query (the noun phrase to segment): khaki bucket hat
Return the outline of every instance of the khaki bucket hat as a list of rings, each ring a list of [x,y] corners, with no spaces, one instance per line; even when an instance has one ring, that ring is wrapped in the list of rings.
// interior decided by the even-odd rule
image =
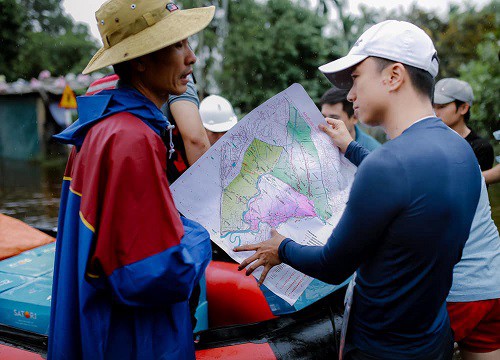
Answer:
[[[102,5],[96,13],[96,18],[99,30],[104,46],[98,50],[82,73],[87,74],[96,70],[136,58],[159,50],[182,40],[204,29],[213,18],[215,10],[214,6],[184,10],[180,10],[174,3],[162,0],[109,0]]]

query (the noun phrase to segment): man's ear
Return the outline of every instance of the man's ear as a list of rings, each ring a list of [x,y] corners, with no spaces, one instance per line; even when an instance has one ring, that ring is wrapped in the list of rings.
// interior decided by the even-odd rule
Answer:
[[[358,119],[354,114],[350,117],[349,118],[349,119],[352,124],[356,124],[358,123]]]
[[[467,103],[463,103],[458,107],[457,112],[459,112],[459,114],[463,116],[464,115],[467,113],[470,108],[470,105]]]
[[[386,67],[383,71],[386,78],[385,82],[389,89],[389,91],[395,91],[399,89],[402,85],[405,79],[408,75],[404,66],[400,63],[395,63]]]

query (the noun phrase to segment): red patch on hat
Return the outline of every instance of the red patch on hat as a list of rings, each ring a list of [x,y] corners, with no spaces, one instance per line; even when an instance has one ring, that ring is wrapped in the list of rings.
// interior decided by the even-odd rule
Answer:
[[[178,7],[175,3],[169,3],[166,5],[166,9],[170,12],[173,12],[180,9]]]

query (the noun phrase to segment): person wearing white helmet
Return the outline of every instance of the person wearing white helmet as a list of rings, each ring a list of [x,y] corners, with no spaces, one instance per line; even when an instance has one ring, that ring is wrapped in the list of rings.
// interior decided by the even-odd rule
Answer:
[[[211,145],[212,145],[217,141],[236,124],[238,120],[232,106],[227,99],[217,95],[210,95],[201,102],[199,111]]]

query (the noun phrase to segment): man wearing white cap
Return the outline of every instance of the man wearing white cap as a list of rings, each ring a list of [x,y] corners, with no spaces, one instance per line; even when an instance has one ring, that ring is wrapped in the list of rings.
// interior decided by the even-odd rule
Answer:
[[[200,107],[200,115],[211,145],[212,145],[219,139],[237,123],[237,117],[235,114],[232,106],[227,99],[217,95],[211,95],[202,100]]]
[[[460,137],[434,116],[431,100],[434,78],[438,71],[438,58],[431,39],[419,28],[409,23],[391,20],[372,26],[357,41],[347,56],[319,68],[335,86],[351,88],[347,98],[353,103],[356,116],[366,125],[381,125],[392,140],[370,153],[359,166],[344,213],[325,246],[317,247],[302,245],[273,231],[271,240],[258,244],[239,247],[237,251],[256,250],[255,254],[241,263],[240,268],[248,266],[247,274],[264,265],[261,283],[272,266],[283,262],[309,275],[329,283],[339,284],[356,271],[356,278],[344,354],[345,359],[452,359],[453,337],[446,308],[446,298],[451,285],[453,267],[459,260],[469,232],[480,194],[481,174],[470,146]],[[347,154],[359,152],[359,144],[353,140],[340,149]],[[321,128],[328,133],[335,130],[341,120],[328,119],[329,125]],[[358,224],[361,216],[364,224]]]
[[[496,358],[500,355],[500,239],[498,231],[491,215],[491,209],[486,186],[489,180],[487,172],[483,172],[486,182],[482,181],[480,199],[472,223],[468,239],[463,250],[461,260],[454,266],[452,286],[447,299],[447,309],[455,340],[459,345],[462,358],[468,360],[484,360]],[[328,129],[328,133],[335,144],[341,148],[347,148],[353,138],[345,125],[330,118],[328,121],[336,127]],[[356,140],[360,146],[356,146],[356,151],[347,152],[345,157],[358,167],[371,151]]]
[[[95,12],[103,44],[82,73],[88,73],[112,65],[120,80],[117,87],[77,99],[79,119],[55,137],[60,142],[73,145],[63,179],[55,260],[48,351],[48,359],[194,359],[195,355],[188,300],[211,258],[210,234],[199,224],[179,215],[170,192],[166,171],[167,159],[174,151],[172,143],[166,148],[163,138],[171,139],[173,127],[160,109],[170,96],[185,94],[196,58],[189,44],[188,37],[202,30],[210,23],[215,11],[214,7],[181,10],[173,3],[160,0],[108,0]]]
[[[434,95],[434,109],[438,117],[442,119],[444,123],[454,130],[468,142],[473,149],[482,171],[484,171],[492,168],[494,160],[494,153],[493,148],[489,142],[478,135],[467,125],[470,118],[470,111],[474,98],[471,86],[467,82],[453,78],[445,78],[440,80],[436,83]]]

